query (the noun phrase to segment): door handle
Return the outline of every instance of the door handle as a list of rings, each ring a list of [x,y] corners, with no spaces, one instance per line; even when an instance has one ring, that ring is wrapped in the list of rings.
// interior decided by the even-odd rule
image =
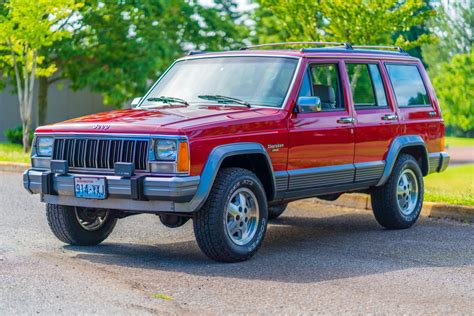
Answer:
[[[399,117],[395,114],[386,114],[388,115],[384,115],[382,118],[382,120],[397,120],[398,118]]]
[[[437,113],[435,111],[431,111],[427,114],[432,117],[437,116]]]
[[[354,123],[355,121],[356,120],[352,117],[343,117],[339,119],[338,118],[337,122],[343,124]]]

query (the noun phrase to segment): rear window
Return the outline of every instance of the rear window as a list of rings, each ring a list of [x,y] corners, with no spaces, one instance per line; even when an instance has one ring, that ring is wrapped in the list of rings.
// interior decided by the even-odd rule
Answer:
[[[386,67],[394,90],[397,101],[399,107],[424,106],[429,106],[430,104],[426,89],[419,71],[416,65],[407,65],[387,64]]]

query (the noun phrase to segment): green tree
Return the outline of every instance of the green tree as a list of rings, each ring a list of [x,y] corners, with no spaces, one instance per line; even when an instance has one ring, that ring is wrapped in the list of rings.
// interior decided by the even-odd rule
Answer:
[[[443,111],[443,116],[447,125],[455,131],[461,131],[464,136],[469,136],[474,137],[474,55],[472,51],[467,54],[459,54],[455,55],[450,62],[440,64],[437,74],[432,78],[439,102]]]
[[[31,1],[25,0],[10,0],[0,4],[0,65],[3,73],[13,73],[18,97],[23,133],[23,146],[26,153],[30,147],[30,133],[32,121],[32,111],[33,97],[36,77],[48,77],[56,71],[56,64],[44,64],[45,56],[41,53],[44,48],[50,46],[71,34],[63,27],[81,5],[73,0],[58,0],[54,1],[42,0]]]
[[[233,1],[225,0],[217,0],[214,7],[203,7],[195,1],[173,0],[155,0],[106,2],[94,0],[86,0],[80,11],[80,15],[71,31],[71,37],[47,48],[47,55],[50,62],[58,65],[60,71],[50,78],[39,81],[39,123],[43,124],[47,109],[47,92],[50,85],[64,79],[69,79],[71,89],[75,90],[87,88],[104,96],[104,103],[120,107],[128,100],[142,93],[174,59],[184,54],[188,50],[198,49],[203,50],[215,50],[240,47],[247,31],[245,27],[239,22],[240,16]]]
[[[423,58],[426,63],[431,74],[435,74],[439,66],[443,63],[450,62],[454,55],[459,54],[466,54],[470,52],[473,44],[474,16],[474,2],[470,2],[469,6],[464,6],[454,3],[451,8],[451,16],[441,7],[439,10],[439,14],[430,21],[429,26],[433,33],[440,39],[435,42],[422,45],[422,52]]]
[[[427,64],[427,70],[433,82],[443,113],[447,128],[447,133],[451,134],[474,137],[474,105],[472,100],[474,88],[473,73],[472,33],[474,28],[474,2],[465,6],[455,3],[451,5],[449,14],[440,8],[440,13],[430,23],[431,30],[440,38],[438,42],[421,46],[424,60]]]
[[[421,34],[410,40],[401,32],[394,42],[392,36],[399,31],[407,31],[416,26],[424,24],[430,16],[434,15],[435,11],[427,8],[425,1],[421,0],[348,0],[256,0],[260,7],[256,12],[256,31],[263,34],[264,41],[270,37],[274,40],[278,37],[279,41],[290,41],[319,40],[343,42],[349,42],[355,44],[364,44],[389,45],[396,44],[408,49],[418,46],[425,42],[432,40],[431,36],[427,34]]]

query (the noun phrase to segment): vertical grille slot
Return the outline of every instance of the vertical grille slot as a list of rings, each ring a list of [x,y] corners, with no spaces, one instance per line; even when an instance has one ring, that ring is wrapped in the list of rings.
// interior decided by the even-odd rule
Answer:
[[[116,162],[123,162],[134,163],[136,170],[147,170],[149,144],[148,140],[117,139],[87,138],[82,139],[80,138],[56,138],[54,142],[53,155],[53,160],[67,160],[70,168],[101,169],[113,169]]]

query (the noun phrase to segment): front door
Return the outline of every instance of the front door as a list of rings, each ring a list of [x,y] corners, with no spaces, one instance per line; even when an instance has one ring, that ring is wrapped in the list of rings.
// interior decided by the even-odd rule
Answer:
[[[305,76],[300,89],[299,96],[318,96],[321,101],[321,107],[316,109],[312,112],[294,112],[291,116],[289,123],[289,155],[288,159],[289,191],[310,190],[316,188],[352,183],[354,178],[354,127],[352,114],[347,101],[347,95],[343,88],[344,84],[341,74],[342,61],[329,61],[314,63],[308,61]]]

